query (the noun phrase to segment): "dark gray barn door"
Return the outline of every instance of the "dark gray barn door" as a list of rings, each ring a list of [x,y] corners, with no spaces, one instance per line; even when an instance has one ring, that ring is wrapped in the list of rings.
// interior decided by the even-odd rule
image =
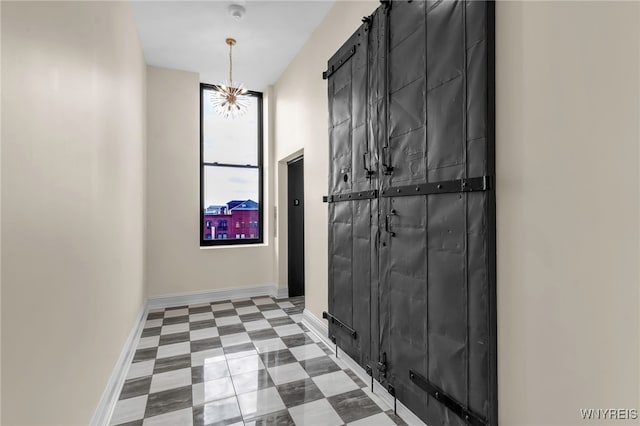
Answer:
[[[397,1],[383,4],[329,61],[330,146],[329,245],[329,329],[339,345],[403,403],[430,425],[497,424],[495,305],[495,200],[491,182],[494,173],[493,96],[493,4],[481,1]],[[359,127],[367,129],[360,137]]]
[[[372,263],[372,248],[375,240],[372,236],[372,216],[377,213],[377,202],[371,192],[373,184],[365,165],[373,149],[369,142],[367,114],[368,85],[367,48],[368,32],[363,28],[352,36],[336,54],[332,60],[336,68],[329,81],[330,151],[330,192],[337,202],[329,203],[329,311],[331,315],[329,326],[329,334],[343,350],[360,363],[367,363],[370,358],[370,331],[371,321],[369,313],[372,271],[377,270],[377,263]]]

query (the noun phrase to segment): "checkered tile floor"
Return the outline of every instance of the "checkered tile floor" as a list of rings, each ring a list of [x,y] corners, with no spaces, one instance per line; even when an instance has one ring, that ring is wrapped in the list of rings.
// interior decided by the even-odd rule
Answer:
[[[379,426],[403,424],[402,420],[393,414],[341,360],[301,323],[304,298],[280,299],[260,297],[255,298],[153,310],[149,314],[132,363],[111,420],[111,425],[169,425],[173,426],[204,425],[356,425]]]

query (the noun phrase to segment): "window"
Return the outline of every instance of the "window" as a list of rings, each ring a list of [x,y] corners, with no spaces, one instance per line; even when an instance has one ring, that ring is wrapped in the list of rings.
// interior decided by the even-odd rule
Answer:
[[[201,84],[201,203],[200,207],[201,227],[200,246],[263,243],[263,187],[262,176],[263,172],[262,143],[262,93],[249,91],[249,107],[246,115],[233,119],[226,119],[217,114],[211,102],[211,96],[216,87],[206,84]],[[250,223],[251,233],[247,228]]]

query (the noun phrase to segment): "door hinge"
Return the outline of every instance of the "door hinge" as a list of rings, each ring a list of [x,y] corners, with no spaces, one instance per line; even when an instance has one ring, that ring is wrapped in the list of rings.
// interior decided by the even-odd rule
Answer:
[[[322,314],[323,319],[327,319],[330,323],[336,324],[339,328],[345,330],[353,339],[357,339],[357,332],[346,324],[333,315],[325,311]]]
[[[381,197],[393,197],[408,196],[427,195],[447,193],[476,192],[485,191],[489,191],[493,189],[493,180],[491,176],[480,176],[482,177],[467,178],[445,181],[431,182],[414,185],[399,186],[382,189],[380,192]]]
[[[356,45],[353,45],[350,50],[341,56],[337,63],[334,63],[329,66],[328,70],[322,73],[322,78],[325,80],[329,78],[332,75],[354,55],[356,51]]]
[[[349,193],[345,193],[337,194],[333,195],[323,196],[323,202],[328,203],[342,202],[362,200],[370,199],[374,199],[378,197],[378,190],[364,190],[366,191],[361,191]]]
[[[441,389],[432,383],[425,377],[412,370],[409,370],[409,377],[412,382],[427,393],[433,398],[445,406],[465,421],[468,425],[477,426],[486,426],[487,422],[481,416],[474,412],[466,405],[461,403],[446,393]]]

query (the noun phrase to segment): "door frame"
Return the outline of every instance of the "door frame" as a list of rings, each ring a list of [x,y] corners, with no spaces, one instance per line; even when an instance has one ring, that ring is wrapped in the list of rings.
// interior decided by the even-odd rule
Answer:
[[[297,163],[302,162],[302,179],[303,183],[302,188],[302,207],[303,211],[302,222],[302,267],[303,271],[302,282],[302,295],[305,295],[305,263],[305,235],[304,222],[305,224],[304,215],[304,208],[305,204],[304,199],[305,190],[304,185],[304,155],[301,155],[291,160],[287,161],[287,209],[287,215],[291,206],[289,203],[290,199],[289,188],[289,166]],[[288,248],[290,243],[289,238],[289,217],[287,216],[287,246]],[[287,275],[289,278],[289,261],[290,253],[287,253]],[[290,293],[290,289],[288,285],[288,290]]]
[[[274,239],[275,251],[275,263],[276,267],[275,274],[276,284],[279,288],[279,294],[288,295],[288,206],[288,162],[300,157],[304,157],[304,147],[276,159],[275,190],[276,207],[273,212],[275,219]],[[306,275],[306,257],[305,260],[305,295],[307,282]],[[305,235],[307,234],[306,230],[307,222],[305,219]],[[307,241],[305,238],[305,252]]]

